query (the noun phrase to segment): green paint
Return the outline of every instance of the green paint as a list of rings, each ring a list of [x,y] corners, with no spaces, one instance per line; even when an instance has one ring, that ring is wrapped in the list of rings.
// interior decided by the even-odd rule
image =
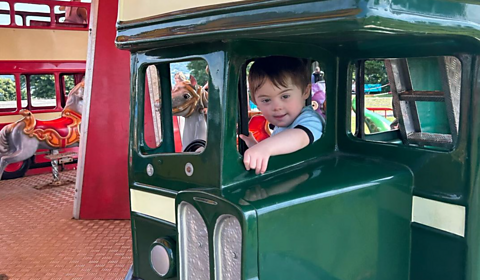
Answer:
[[[480,99],[480,34],[479,5],[474,1],[339,0],[316,1],[297,0],[293,1],[266,1],[185,14],[172,18],[159,18],[118,26],[117,47],[132,51],[129,187],[176,198],[176,204],[186,200],[197,208],[205,220],[212,239],[216,219],[223,214],[230,214],[238,218],[243,229],[242,279],[382,279],[396,280],[415,279],[475,280],[480,278],[480,224],[479,177],[480,163],[478,148],[480,141]],[[364,141],[350,134],[351,88],[351,64],[360,59],[408,57],[415,72],[414,85],[420,88],[441,86],[434,61],[417,57],[436,57],[445,55],[457,56],[462,62],[462,81],[460,127],[458,141],[453,151],[447,152],[395,143]],[[317,142],[295,153],[271,158],[267,174],[259,176],[245,170],[236,146],[236,133],[238,110],[238,81],[241,67],[248,60],[267,55],[285,55],[301,57],[319,61],[325,74],[327,87],[327,119],[324,136]],[[165,132],[163,145],[156,149],[148,149],[143,142],[144,68],[150,64],[164,65],[194,58],[205,59],[211,69],[207,147],[202,154],[163,154],[173,148],[173,136]],[[466,237],[462,238],[410,222],[412,195],[463,206],[467,209]],[[132,226],[135,276],[146,280],[158,279],[148,262],[150,246],[157,238],[168,237],[177,242],[176,226],[132,212]],[[440,110],[433,104],[421,105],[421,123],[430,131],[445,132],[446,120],[430,120],[428,110]],[[192,177],[185,176],[184,167],[188,161],[196,169]],[[216,206],[203,205],[193,197],[203,197],[217,202]],[[162,83],[163,100],[168,100],[170,83]],[[151,177],[146,174],[147,163],[154,166],[155,174]],[[209,260],[200,260],[211,266],[212,280],[214,261],[211,252]],[[169,108],[164,107],[162,119],[171,119]],[[173,125],[169,121],[166,131]]]

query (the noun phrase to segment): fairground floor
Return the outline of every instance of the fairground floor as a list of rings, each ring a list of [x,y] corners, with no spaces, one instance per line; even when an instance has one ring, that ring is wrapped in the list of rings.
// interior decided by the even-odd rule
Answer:
[[[132,263],[130,221],[126,220],[72,220],[74,193],[74,185],[76,170],[61,172],[61,178],[71,182],[63,186],[57,187],[43,187],[53,180],[51,174],[36,175],[12,180],[0,181],[0,280],[67,279],[123,279]]]

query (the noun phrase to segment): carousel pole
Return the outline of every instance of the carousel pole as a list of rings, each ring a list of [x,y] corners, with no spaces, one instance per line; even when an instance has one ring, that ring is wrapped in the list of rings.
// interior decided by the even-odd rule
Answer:
[[[58,155],[59,153],[59,151],[57,150],[52,150],[51,153],[52,156],[55,156],[53,158],[51,161],[52,169],[53,181],[54,183],[59,181],[60,180],[59,176],[58,163],[58,158],[54,155]]]

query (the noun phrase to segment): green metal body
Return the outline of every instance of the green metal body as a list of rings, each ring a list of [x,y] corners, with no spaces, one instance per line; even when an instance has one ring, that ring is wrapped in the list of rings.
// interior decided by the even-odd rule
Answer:
[[[239,219],[243,232],[242,279],[308,279],[471,280],[480,279],[480,193],[478,148],[480,143],[480,58],[480,6],[474,1],[398,0],[261,1],[149,20],[144,22],[123,23],[118,26],[117,47],[132,51],[131,110],[129,176],[129,188],[176,199],[176,205],[186,200],[199,209],[211,234],[217,216],[231,214]],[[463,57],[460,125],[458,141],[453,151],[441,151],[382,142],[370,142],[355,138],[350,131],[351,91],[351,74],[349,66],[358,59],[401,57],[423,57],[449,55]],[[238,83],[241,67],[247,60],[267,55],[283,55],[307,58],[323,63],[327,87],[327,120],[324,134],[319,141],[295,153],[272,157],[267,172],[261,176],[245,170],[236,146],[236,130],[238,111]],[[202,154],[164,154],[172,150],[173,136],[166,134],[159,149],[149,150],[143,142],[143,97],[146,65],[179,61],[193,58],[205,58],[210,68],[209,109],[207,147]],[[169,237],[177,241],[176,225],[132,211],[134,276],[144,279],[162,279],[152,270],[149,259],[150,246],[159,237]],[[466,215],[464,238],[411,221],[413,195],[465,207]],[[162,120],[171,119],[168,102],[163,102]],[[169,101],[170,84],[162,82],[163,99]],[[188,177],[183,168],[188,161],[195,167],[194,175]],[[215,206],[195,201],[195,196],[218,202]],[[213,280],[214,258],[210,253],[210,260],[201,260],[211,267]],[[149,163],[155,168],[155,174],[149,177],[145,170]],[[172,123],[164,123],[165,131],[172,127]]]

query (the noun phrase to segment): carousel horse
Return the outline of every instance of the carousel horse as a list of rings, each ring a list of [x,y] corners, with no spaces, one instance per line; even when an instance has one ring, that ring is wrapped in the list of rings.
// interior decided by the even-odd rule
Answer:
[[[23,161],[33,156],[38,149],[46,149],[53,150],[61,148],[79,146],[81,117],[83,106],[84,80],[73,88],[69,93],[67,101],[60,118],[46,121],[36,120],[34,116],[29,110],[23,109],[20,112],[23,118],[0,129],[0,179],[8,164]]]
[[[207,134],[207,124],[206,116],[208,105],[208,92],[198,85],[194,77],[190,74],[190,80],[179,81],[172,90],[172,111],[174,116],[181,116],[185,118],[185,123],[183,128],[182,145],[186,152],[198,151],[198,148],[204,147]]]

